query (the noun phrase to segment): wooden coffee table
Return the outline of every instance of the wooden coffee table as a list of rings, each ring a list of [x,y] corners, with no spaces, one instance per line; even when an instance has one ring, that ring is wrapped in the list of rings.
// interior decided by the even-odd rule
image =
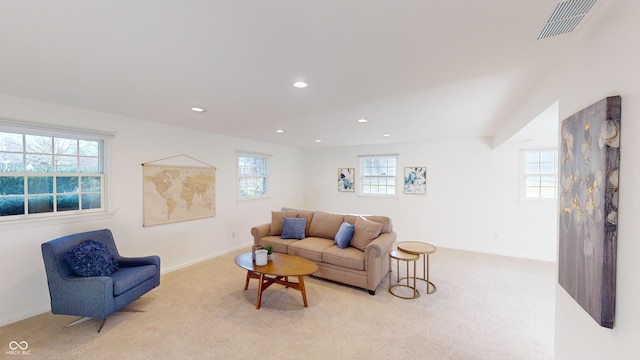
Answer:
[[[250,279],[254,278],[259,280],[258,293],[256,305],[256,309],[260,309],[261,304],[262,292],[271,285],[275,283],[281,284],[288,288],[292,288],[301,292],[304,306],[308,307],[303,276],[312,274],[318,270],[318,266],[314,263],[304,258],[288,254],[276,253],[272,253],[272,260],[263,266],[257,266],[252,259],[252,253],[248,252],[239,255],[235,257],[235,263],[242,268],[247,270],[247,274],[244,289],[247,290]],[[298,282],[288,282],[288,276],[298,276]]]

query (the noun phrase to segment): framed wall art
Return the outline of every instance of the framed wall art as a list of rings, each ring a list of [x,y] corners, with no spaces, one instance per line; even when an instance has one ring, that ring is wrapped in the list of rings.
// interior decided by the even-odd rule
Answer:
[[[563,121],[561,127],[559,197],[559,235],[558,282],[601,327],[613,328],[615,314],[617,229],[618,211],[618,181],[619,177],[621,100],[620,96],[612,96],[602,100],[569,117]]]
[[[404,180],[404,194],[417,194],[426,195],[426,185],[427,167],[405,167]]]
[[[338,168],[338,190],[341,192],[355,192],[355,168]]]

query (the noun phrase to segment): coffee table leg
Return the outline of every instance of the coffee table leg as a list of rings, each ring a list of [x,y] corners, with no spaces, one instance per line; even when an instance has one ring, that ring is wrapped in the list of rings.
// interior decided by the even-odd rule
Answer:
[[[298,278],[300,288],[300,292],[301,290],[304,306],[304,307],[308,307],[308,306],[305,287],[304,283],[303,276],[299,275]]]
[[[248,289],[248,285],[251,277],[251,271],[247,271],[247,274],[245,284],[244,290],[247,290]]]
[[[256,309],[260,309],[261,304],[261,300],[263,288],[264,279],[264,275],[265,274],[261,273],[259,278],[258,293],[256,307]]]

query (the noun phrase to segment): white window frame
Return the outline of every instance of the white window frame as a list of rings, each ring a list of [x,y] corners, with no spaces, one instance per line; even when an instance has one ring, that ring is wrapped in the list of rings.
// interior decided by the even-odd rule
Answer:
[[[26,135],[86,141],[98,141],[98,172],[94,173],[81,172],[81,168],[74,172],[56,171],[55,163],[50,171],[43,172],[29,171],[25,167],[22,171],[0,172],[0,176],[24,177],[24,192],[21,196],[25,196],[24,214],[0,216],[0,224],[5,228],[28,226],[34,221],[48,221],[52,223],[58,223],[67,221],[80,221],[105,218],[110,216],[108,202],[107,155],[113,134],[83,130],[12,121],[0,119],[0,132],[7,133],[22,134],[24,140]],[[76,193],[68,193],[67,195],[78,195],[80,208],[76,210],[58,210],[56,198],[65,194],[57,192],[57,181],[64,177],[78,177],[79,181],[84,177],[100,177],[100,191],[82,191],[81,186]],[[37,177],[53,177],[53,188],[51,194],[53,198],[53,207],[52,211],[29,214],[28,197],[36,194],[29,194],[28,179]],[[82,209],[82,196],[90,193],[99,194],[100,202],[100,207],[86,209]],[[25,162],[29,152],[24,141],[22,151],[1,151],[4,153],[22,156]],[[80,161],[83,156],[78,154],[68,156],[75,157]],[[55,159],[53,147],[50,156]]]
[[[399,156],[396,154],[388,154],[386,155],[365,155],[359,156],[360,175],[359,178],[359,196],[384,197],[398,197],[398,170]],[[378,166],[370,167],[370,162],[385,161],[391,160],[396,164],[385,166],[385,169]],[[386,191],[380,192],[382,186]],[[373,191],[374,186],[378,191]]]
[[[237,200],[241,201],[261,199],[266,199],[270,197],[270,177],[269,173],[270,159],[270,155],[244,151],[238,151],[236,155],[237,181]],[[256,174],[247,173],[247,171],[243,171],[240,159],[243,158],[253,158],[255,160],[261,159],[263,164],[262,168],[256,167]],[[251,182],[251,180],[257,181],[261,180],[265,190],[263,195],[244,195],[243,192],[247,187],[247,182]]]
[[[519,199],[522,201],[557,201],[558,195],[558,173],[559,169],[558,152],[557,148],[533,148],[529,149],[520,149],[520,174]],[[538,161],[527,161],[527,154],[533,154],[538,153]],[[542,159],[543,154],[549,154],[553,154],[553,162]],[[543,192],[545,188],[548,190],[553,189],[554,196],[543,196]],[[531,190],[537,189],[537,195],[532,197]],[[546,185],[543,182],[543,178],[547,179]],[[553,185],[548,184],[552,178]],[[537,182],[537,185],[532,185],[532,182]]]

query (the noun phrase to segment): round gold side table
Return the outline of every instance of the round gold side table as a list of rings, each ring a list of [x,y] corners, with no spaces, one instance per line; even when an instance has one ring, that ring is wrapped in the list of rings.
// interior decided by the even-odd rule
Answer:
[[[422,255],[423,259],[423,272],[422,277],[418,277],[415,279],[425,281],[427,285],[426,288],[426,293],[429,294],[436,292],[437,288],[429,279],[429,255],[435,252],[436,250],[435,246],[424,242],[416,241],[404,241],[398,243],[398,249],[406,253],[417,255]]]
[[[411,254],[398,250],[393,250],[390,252],[389,267],[389,287],[388,291],[393,295],[400,298],[405,299],[413,299],[418,298],[420,294],[417,290],[416,285],[416,263],[419,258],[419,256],[415,254]],[[406,262],[407,270],[406,284],[400,284],[399,264],[401,260]],[[393,289],[404,287],[409,288],[413,290],[413,296],[405,296],[395,293]],[[397,269],[397,281],[395,285],[392,285],[392,259],[396,259]],[[409,286],[409,262],[413,262],[413,286]]]

